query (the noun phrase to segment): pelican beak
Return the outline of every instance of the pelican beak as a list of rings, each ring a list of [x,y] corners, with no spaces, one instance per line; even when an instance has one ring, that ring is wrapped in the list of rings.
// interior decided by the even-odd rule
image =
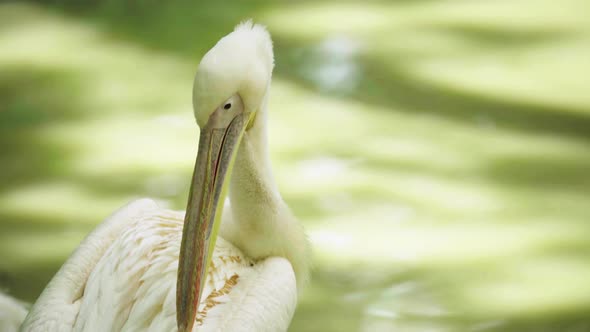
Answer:
[[[185,217],[180,252],[176,298],[178,331],[183,332],[192,331],[205,282],[208,268],[214,249],[230,175],[235,157],[244,133],[250,119],[249,113],[239,111],[235,113],[219,107],[210,117],[207,123],[201,130],[197,157],[190,189],[188,204]]]

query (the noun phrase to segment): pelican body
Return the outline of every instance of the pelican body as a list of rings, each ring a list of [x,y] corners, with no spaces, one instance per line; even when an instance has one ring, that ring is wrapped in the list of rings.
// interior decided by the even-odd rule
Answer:
[[[89,234],[50,282],[30,311],[20,331],[286,331],[295,310],[298,290],[305,284],[308,274],[308,245],[304,231],[283,200],[272,176],[267,144],[267,104],[274,60],[270,36],[264,28],[248,21],[237,26],[234,31],[220,40],[202,59],[195,77],[193,92],[194,113],[200,129],[199,148],[190,190],[186,213],[164,209],[148,198],[134,201],[116,212]]]

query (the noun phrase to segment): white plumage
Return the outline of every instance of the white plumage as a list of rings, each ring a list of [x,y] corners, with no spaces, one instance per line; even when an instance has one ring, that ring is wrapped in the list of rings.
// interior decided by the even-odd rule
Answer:
[[[51,281],[32,308],[22,327],[22,331],[174,331],[178,328],[183,331],[197,331],[286,331],[295,309],[298,289],[308,280],[308,243],[302,228],[282,199],[272,175],[267,146],[267,103],[273,65],[272,44],[268,32],[262,27],[247,22],[240,25],[205,55],[197,72],[193,94],[195,115],[201,130],[198,155],[186,213],[162,209],[149,199],[138,200],[119,210],[95,229],[81,244]],[[229,191],[229,204],[222,208],[227,187]],[[215,243],[211,258],[207,254]],[[221,235],[215,244],[218,227]]]
[[[174,331],[176,327],[176,277],[178,266],[178,256],[184,213],[160,208],[150,199],[142,199],[125,206],[104,222],[83,241],[78,249],[59,271],[35,304],[24,325],[24,331]],[[289,262],[280,256],[254,262],[225,240],[218,239],[206,285],[203,294],[196,325],[193,331],[285,331],[293,315],[297,299],[294,274]]]
[[[24,305],[20,302],[5,294],[0,291],[0,331],[5,332],[17,332],[21,324],[27,314],[27,310]]]

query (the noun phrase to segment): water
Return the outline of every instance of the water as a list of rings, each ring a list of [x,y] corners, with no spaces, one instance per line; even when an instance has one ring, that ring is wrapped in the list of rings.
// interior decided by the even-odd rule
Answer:
[[[180,2],[174,5],[107,3],[79,9],[69,2],[0,4],[0,271],[0,286],[23,300],[33,301],[79,241],[107,215],[135,197],[150,196],[179,209],[184,209],[198,133],[191,112],[190,87],[198,57],[242,18],[252,17],[267,24],[275,40],[276,66],[271,98],[270,143],[274,172],[283,195],[306,228],[314,248],[314,269],[311,283],[303,293],[290,331],[590,331],[590,264],[589,227],[590,107],[584,73],[589,71],[588,8],[584,1],[546,2],[528,1],[489,3],[431,1],[405,2],[257,2],[242,4]]]

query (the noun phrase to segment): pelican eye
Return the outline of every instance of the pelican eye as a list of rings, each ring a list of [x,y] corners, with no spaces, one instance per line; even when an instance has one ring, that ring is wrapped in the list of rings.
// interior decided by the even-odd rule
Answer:
[[[226,110],[229,110],[231,107],[232,106],[231,103],[226,103],[223,108]]]

